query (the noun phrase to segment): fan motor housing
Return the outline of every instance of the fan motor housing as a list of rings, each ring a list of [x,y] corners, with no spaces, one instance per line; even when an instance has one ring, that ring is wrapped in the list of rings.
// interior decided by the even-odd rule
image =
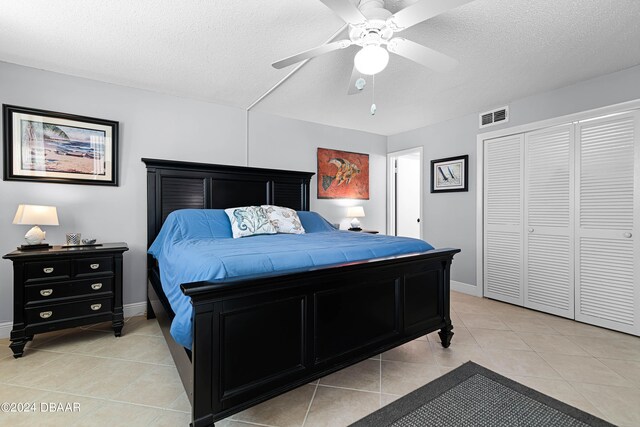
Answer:
[[[377,45],[384,44],[393,36],[393,30],[388,26],[387,21],[392,15],[390,11],[384,8],[384,0],[361,0],[358,7],[362,14],[366,17],[367,21],[363,24],[355,25],[350,25],[349,36],[353,43],[362,46],[373,44]]]

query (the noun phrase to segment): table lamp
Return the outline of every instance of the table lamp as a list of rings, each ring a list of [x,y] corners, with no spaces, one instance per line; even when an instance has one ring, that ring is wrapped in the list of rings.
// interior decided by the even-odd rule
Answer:
[[[352,207],[349,207],[347,211],[347,217],[352,217],[351,226],[349,229],[351,231],[361,231],[360,224],[358,218],[365,216],[364,210],[362,206],[356,206]]]
[[[59,225],[56,207],[52,206],[26,205],[19,205],[12,224],[25,225],[35,225],[25,235],[26,245],[22,245],[19,249],[23,250],[49,248],[50,244],[42,243],[46,236],[46,232],[40,229],[39,225]]]

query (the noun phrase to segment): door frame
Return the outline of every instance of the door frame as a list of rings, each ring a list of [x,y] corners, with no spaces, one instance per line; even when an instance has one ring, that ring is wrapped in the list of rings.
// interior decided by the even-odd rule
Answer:
[[[610,115],[622,114],[631,110],[640,109],[640,99],[620,103],[543,120],[497,130],[477,134],[476,159],[476,189],[476,278],[479,296],[484,295],[484,149],[485,141],[510,135],[534,131],[545,128],[578,122]]]
[[[423,159],[423,147],[419,146],[411,148],[387,153],[387,233],[392,236],[396,236],[396,173],[395,160],[399,157],[409,154],[418,153],[420,160],[420,170],[419,191],[420,199],[419,203],[420,209],[420,239],[423,239],[424,233],[423,227],[424,221],[423,213],[425,165]]]

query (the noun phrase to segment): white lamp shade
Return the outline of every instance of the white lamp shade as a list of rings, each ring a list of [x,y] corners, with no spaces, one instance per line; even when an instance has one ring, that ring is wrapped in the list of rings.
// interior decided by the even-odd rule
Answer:
[[[52,206],[26,205],[19,205],[12,224],[27,225],[59,225],[56,207]]]
[[[366,75],[374,75],[384,70],[388,63],[389,59],[389,54],[387,50],[379,46],[373,45],[366,45],[354,56],[354,65],[359,72]]]
[[[362,206],[355,206],[353,207],[349,207],[347,211],[347,217],[356,218],[365,217],[365,215],[364,210]]]

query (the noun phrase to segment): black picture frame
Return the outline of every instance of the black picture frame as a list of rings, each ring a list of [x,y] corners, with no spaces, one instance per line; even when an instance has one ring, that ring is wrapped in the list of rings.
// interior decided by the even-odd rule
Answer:
[[[468,192],[468,163],[469,155],[457,156],[433,160],[431,161],[430,176],[431,181],[430,192],[433,193],[460,192]],[[456,177],[460,172],[463,176]],[[448,183],[452,179],[456,180]],[[443,167],[447,167],[446,171]]]
[[[3,104],[2,108],[3,124],[3,180],[71,184],[114,186],[119,186],[119,123],[115,121],[65,113]],[[48,162],[53,162],[58,169],[51,168]],[[15,128],[19,122],[20,129]]]

